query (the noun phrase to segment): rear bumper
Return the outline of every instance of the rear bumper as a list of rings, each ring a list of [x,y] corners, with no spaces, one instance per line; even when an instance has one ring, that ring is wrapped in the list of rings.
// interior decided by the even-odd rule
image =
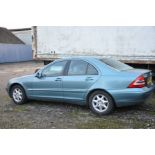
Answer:
[[[155,89],[155,85],[154,85],[149,88],[146,87],[142,88],[134,88],[136,89],[129,88],[122,90],[114,90],[110,91],[110,92],[114,98],[117,108],[118,107],[133,105],[140,104],[140,103],[144,103],[150,96],[154,91]]]

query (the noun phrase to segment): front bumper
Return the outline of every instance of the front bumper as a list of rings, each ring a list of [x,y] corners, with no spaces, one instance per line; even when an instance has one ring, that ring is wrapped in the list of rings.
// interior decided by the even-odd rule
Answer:
[[[152,85],[152,86],[148,88],[149,87],[139,88],[129,88],[122,90],[114,90],[110,91],[110,92],[114,98],[116,105],[116,106],[120,107],[124,106],[135,105],[140,103],[144,103],[151,95],[154,91],[155,89],[155,85]]]

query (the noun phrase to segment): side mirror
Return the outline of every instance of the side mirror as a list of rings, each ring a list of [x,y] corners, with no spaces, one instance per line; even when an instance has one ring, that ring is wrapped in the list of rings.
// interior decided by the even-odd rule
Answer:
[[[36,77],[40,79],[42,76],[41,72],[38,71],[35,76]]]

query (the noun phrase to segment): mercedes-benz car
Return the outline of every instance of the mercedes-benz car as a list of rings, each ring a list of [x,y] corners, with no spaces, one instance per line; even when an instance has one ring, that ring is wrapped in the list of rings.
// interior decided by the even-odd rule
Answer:
[[[29,100],[36,100],[65,102],[70,103],[84,105],[88,105],[93,112],[97,114],[102,115],[108,114],[113,111],[115,107],[119,107],[139,104],[144,102],[152,93],[155,88],[154,84],[152,82],[152,74],[150,70],[140,69],[136,69],[119,61],[112,59],[106,59],[108,58],[101,59],[90,57],[76,57],[70,58],[60,59],[55,61],[40,69],[34,74],[21,77],[14,78],[9,81],[7,87],[8,94],[12,98],[15,103],[19,105],[25,103]]]

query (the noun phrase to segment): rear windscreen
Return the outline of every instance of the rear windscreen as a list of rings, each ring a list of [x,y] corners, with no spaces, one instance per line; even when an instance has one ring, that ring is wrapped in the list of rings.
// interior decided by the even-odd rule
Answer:
[[[109,66],[113,68],[121,71],[126,70],[130,70],[134,68],[132,67],[117,60],[113,59],[103,58],[105,59],[102,59],[100,60]]]

